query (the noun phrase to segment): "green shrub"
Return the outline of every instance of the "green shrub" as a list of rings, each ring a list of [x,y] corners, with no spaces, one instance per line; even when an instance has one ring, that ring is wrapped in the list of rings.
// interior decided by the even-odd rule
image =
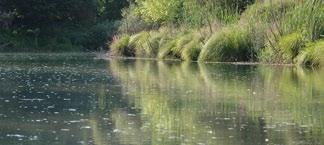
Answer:
[[[223,29],[212,36],[203,47],[199,57],[199,61],[227,61],[225,62],[232,61],[249,61],[252,56],[253,56],[255,52],[252,48],[253,44],[252,44],[250,36],[249,31],[246,27],[244,28],[237,25],[233,25]]]
[[[267,23],[271,23],[275,20],[279,20],[280,19],[284,16],[283,14],[291,10],[294,6],[296,2],[293,0],[284,0],[286,1],[278,0],[272,0],[274,1],[257,2],[252,5],[248,6],[248,8],[246,9],[242,15],[242,19],[244,19],[247,21],[253,20],[254,21],[259,21]]]
[[[298,64],[308,66],[315,66],[324,65],[324,40],[320,40],[315,42],[309,43],[308,43],[301,53],[298,55],[297,60]]]
[[[117,56],[134,56],[134,50],[129,47],[128,46],[130,38],[130,36],[125,34],[123,35],[122,35],[118,38],[115,39],[110,46],[110,51],[112,55]]]

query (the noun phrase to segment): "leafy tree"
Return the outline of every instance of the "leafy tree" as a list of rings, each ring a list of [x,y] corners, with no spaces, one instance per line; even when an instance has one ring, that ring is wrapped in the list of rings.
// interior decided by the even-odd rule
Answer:
[[[15,11],[15,16],[14,25],[19,27],[36,28],[49,27],[53,26],[55,27],[62,24],[84,25],[93,23],[95,21],[96,9],[96,1],[92,0],[41,0],[43,1],[37,0],[4,0],[3,5],[10,11]]]
[[[201,23],[202,19],[206,19],[206,17],[212,17],[222,19],[230,13],[234,14],[237,13],[241,13],[246,7],[248,5],[254,2],[254,0],[135,0],[137,7],[137,12],[148,22],[162,23],[169,22],[179,22],[186,20],[186,22]]]
[[[105,17],[103,18],[110,20],[117,20],[122,18],[122,9],[128,6],[129,4],[130,3],[126,0],[106,0],[105,5],[106,5],[105,10]]]
[[[117,29],[114,21],[115,21],[121,18],[121,10],[128,5],[128,0],[0,0],[0,27],[1,31],[5,28],[10,30],[0,33],[2,40],[11,43],[15,47],[41,48],[46,47],[50,48],[61,47],[68,47],[72,46],[76,47],[97,48],[101,45],[105,44],[107,40]],[[14,45],[18,42],[24,45]]]

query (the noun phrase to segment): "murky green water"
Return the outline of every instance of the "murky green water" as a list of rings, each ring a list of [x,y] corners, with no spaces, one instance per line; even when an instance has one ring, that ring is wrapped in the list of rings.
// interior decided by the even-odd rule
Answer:
[[[316,145],[324,144],[324,70],[305,70],[298,68],[283,66],[262,66],[184,63],[176,62],[162,62],[143,60],[99,60],[90,55],[80,54],[50,55],[40,54],[36,55],[10,54],[0,54],[0,145],[76,145],[80,144],[93,145],[255,145],[269,144],[274,145]]]

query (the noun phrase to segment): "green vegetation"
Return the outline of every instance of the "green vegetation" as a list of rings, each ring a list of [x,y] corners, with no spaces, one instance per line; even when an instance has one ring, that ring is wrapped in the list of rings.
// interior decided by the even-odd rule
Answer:
[[[120,24],[119,19],[122,19],[121,10],[129,4],[127,0],[44,0],[40,1],[36,0],[20,1],[22,0],[1,0],[0,5],[0,51],[24,51],[45,52],[62,51],[99,50],[100,47],[105,47],[106,43],[111,40],[113,36],[116,32]]]
[[[290,60],[292,61],[299,53],[304,44],[303,39],[303,38],[302,34],[294,33],[283,37],[280,39],[278,44],[281,51],[282,49],[283,53],[283,57],[285,60],[286,61]]]
[[[64,51],[87,50],[100,50],[104,48],[110,50],[112,55],[164,59],[180,59],[186,61],[194,61],[209,62],[213,61],[230,62],[236,61],[284,64],[300,64],[304,65],[322,63],[316,62],[300,63],[300,59],[306,56],[306,51],[311,51],[310,45],[324,39],[324,9],[323,0],[192,0],[61,0],[53,1],[47,0],[40,2],[36,0],[31,0],[27,2],[21,2],[17,0],[2,0],[0,4],[0,51]],[[310,59],[307,61],[314,61],[318,59]],[[129,35],[129,39],[124,38]]]
[[[303,64],[309,66],[315,66],[324,65],[324,40],[318,40],[320,41],[309,43],[308,43],[304,49],[302,51],[300,55],[299,55],[297,60],[298,64]]]
[[[153,31],[147,32],[148,31],[144,31],[131,37],[129,44],[129,47],[134,49],[135,51],[136,56],[143,57],[156,57],[159,46],[160,39],[162,39],[164,34],[157,32]]]
[[[181,53],[181,58],[186,61],[194,60],[194,61],[198,60],[199,54],[200,54],[202,45],[200,41],[199,43],[199,38],[195,38],[183,46],[183,51]]]
[[[230,26],[222,29],[220,32],[216,32],[206,43],[203,47],[202,51],[199,57],[199,60],[204,61],[248,61],[253,57],[254,53],[252,49],[252,44],[248,28],[243,26],[233,25],[235,26]]]
[[[299,59],[306,57],[306,51],[311,51],[310,44],[315,43],[323,39],[324,8],[322,0],[289,0],[285,1],[275,0],[267,0],[261,1],[245,0],[233,1],[229,0],[223,1],[206,1],[202,2],[197,0],[179,1],[170,1],[140,0],[135,2],[126,10],[132,14],[126,14],[121,22],[130,25],[135,25],[136,29],[128,31],[128,27],[122,27],[119,33],[129,33],[134,40],[134,45],[130,48],[139,53],[134,54],[137,57],[146,57],[162,59],[174,58],[189,61],[199,61],[206,62],[215,61],[230,62],[235,61],[272,63],[289,64],[301,64],[306,65],[319,63],[321,62],[301,63]],[[131,15],[141,22],[141,26],[132,21],[126,21]],[[315,59],[310,59],[307,61],[315,61]],[[321,46],[311,48],[317,49]]]
[[[114,40],[111,45],[111,52],[113,55],[120,56],[133,56],[134,54],[133,50],[128,47],[130,36],[128,35],[124,35],[120,36],[120,38]]]
[[[303,47],[304,47],[305,43],[304,39],[302,34],[298,33],[294,33],[282,37],[280,38],[279,39],[277,45],[279,46],[276,46],[277,50],[276,52],[272,51],[272,47],[270,46],[264,48],[260,54],[260,60],[264,61],[262,62],[277,63],[281,63],[279,62],[288,63],[295,63],[295,60],[298,55]]]
[[[228,22],[235,20],[235,16],[239,15],[246,7],[248,5],[254,2],[254,0],[209,0],[205,1],[193,0],[158,0],[160,1],[154,0],[138,0],[134,3],[136,4],[135,12],[139,14],[146,22],[165,24],[168,23],[179,24],[183,24],[193,26],[201,26],[210,22],[215,19],[219,19],[223,21]]]

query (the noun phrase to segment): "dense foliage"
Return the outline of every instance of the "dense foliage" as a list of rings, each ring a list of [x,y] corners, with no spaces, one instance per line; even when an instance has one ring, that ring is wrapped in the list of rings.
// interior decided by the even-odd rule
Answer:
[[[23,47],[26,51],[31,50],[54,51],[63,51],[77,49],[96,49],[105,44],[117,28],[117,22],[115,21],[121,19],[121,10],[128,5],[128,0],[41,0],[43,1],[35,0],[1,0],[0,5],[0,30],[1,34],[0,39],[0,49],[13,49],[22,50]]]
[[[324,32],[324,0],[199,0],[42,0],[1,0],[0,5],[0,49],[26,51],[34,50],[39,51],[65,51],[83,49],[98,50],[108,43],[112,45],[107,49],[111,49],[112,55],[121,56],[146,57],[164,59],[180,59],[188,61],[257,61],[267,63],[305,64],[318,65],[322,64],[317,58],[323,58],[322,53],[313,53],[322,48]]]
[[[122,48],[111,47],[113,55],[119,55],[118,50],[128,50],[128,52],[135,52],[128,56],[145,57],[156,57],[160,59],[174,58],[178,59],[204,62],[209,61],[248,61],[253,62],[257,61],[267,63],[294,64],[319,65],[323,64],[320,58],[324,57],[320,50],[323,48],[324,25],[324,9],[323,0],[231,0],[158,0],[136,0],[128,10],[129,14],[124,15],[123,24],[134,26],[135,30],[128,31],[128,27],[121,27],[121,33],[129,33],[129,42],[115,40],[112,46],[126,46]],[[141,49],[150,50],[149,53],[141,54],[135,53]],[[142,22],[140,25],[128,17]],[[127,45],[116,45],[120,42]],[[146,25],[142,25],[143,21]]]
[[[226,20],[225,15],[230,16],[228,15],[233,15],[241,13],[245,9],[247,5],[251,4],[255,0],[203,0],[205,1],[197,0],[135,0],[136,7],[136,11],[142,18],[148,22],[163,23],[187,23],[190,25],[204,24],[205,19],[212,19],[217,18],[222,20]]]

